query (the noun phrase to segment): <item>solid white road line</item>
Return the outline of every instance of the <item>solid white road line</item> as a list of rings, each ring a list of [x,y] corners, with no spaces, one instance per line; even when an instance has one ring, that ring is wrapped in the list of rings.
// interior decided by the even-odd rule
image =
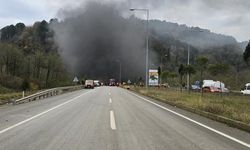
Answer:
[[[114,112],[112,109],[110,112],[110,125],[112,130],[116,130],[116,125],[115,121]]]
[[[181,114],[167,108],[156,103],[149,100],[134,93],[130,92],[133,95],[137,97],[154,105],[167,111],[172,113],[189,121],[200,126],[205,128],[222,136],[231,140],[240,144],[249,148],[250,148],[250,144],[244,142],[231,136],[226,134],[222,132],[212,128],[199,122],[192,119]]]
[[[10,130],[19,126],[28,122],[32,120],[48,113],[65,105],[75,100],[88,93],[92,91],[87,91],[89,92],[86,92],[80,95],[65,102],[49,109],[43,112],[36,115],[25,120],[11,126],[0,131],[0,134],[2,134]]]
[[[108,92],[109,96],[111,95],[110,91],[109,94]]]
[[[112,103],[112,99],[110,97],[109,102],[110,103]]]

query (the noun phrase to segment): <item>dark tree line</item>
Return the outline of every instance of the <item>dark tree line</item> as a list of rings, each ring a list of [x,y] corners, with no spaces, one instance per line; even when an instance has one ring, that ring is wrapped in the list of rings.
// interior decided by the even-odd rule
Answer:
[[[200,50],[190,45],[190,65],[186,65],[187,63],[187,44],[182,42],[175,39],[170,36],[168,38],[164,37],[161,38],[154,34],[151,38],[151,49],[156,53],[157,58],[154,63],[158,64],[161,75],[160,75],[162,83],[169,83],[173,86],[186,86],[186,80],[183,78],[189,75],[191,81],[190,85],[195,83],[193,82],[198,80],[201,82],[206,79],[219,80],[225,83],[228,88],[238,89],[250,80],[250,74],[249,67],[247,67],[245,61],[249,64],[250,60],[250,42],[248,45],[244,53],[240,52],[237,45],[226,45],[219,47],[212,47]],[[179,79],[175,77],[179,74]]]
[[[243,57],[245,61],[249,66],[250,63],[250,40],[247,46],[243,55]]]
[[[22,89],[26,84],[25,88],[37,89],[46,88],[63,85],[68,83],[68,74],[64,65],[58,53],[58,49],[53,39],[54,33],[49,27],[55,20],[51,20],[49,23],[45,21],[40,22],[36,22],[33,26],[25,26],[22,22],[15,25],[6,26],[0,30],[1,34],[0,47],[0,85],[10,88],[18,89]]]

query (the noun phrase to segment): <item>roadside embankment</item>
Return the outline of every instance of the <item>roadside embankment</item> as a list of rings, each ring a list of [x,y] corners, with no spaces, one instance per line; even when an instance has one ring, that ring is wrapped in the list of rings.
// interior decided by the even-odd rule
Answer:
[[[224,94],[223,95],[217,94],[208,93],[204,93],[202,97],[199,92],[191,92],[190,94],[186,91],[182,92],[178,90],[162,88],[148,88],[148,89],[141,87],[130,87],[130,90],[157,100],[195,113],[209,118],[217,121],[222,122],[234,127],[245,130],[250,132],[250,97],[248,96]]]

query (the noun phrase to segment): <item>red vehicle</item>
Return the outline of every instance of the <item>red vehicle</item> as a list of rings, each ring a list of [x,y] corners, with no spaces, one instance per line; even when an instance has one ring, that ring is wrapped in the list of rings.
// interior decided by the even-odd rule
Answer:
[[[217,93],[221,92],[221,90],[215,87],[211,86],[206,86],[208,87],[203,87],[203,92],[206,92]]]

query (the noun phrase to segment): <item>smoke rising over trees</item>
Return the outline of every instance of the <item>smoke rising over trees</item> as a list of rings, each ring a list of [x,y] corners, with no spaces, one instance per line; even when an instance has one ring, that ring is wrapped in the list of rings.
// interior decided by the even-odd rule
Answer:
[[[85,7],[72,11],[72,17],[66,17],[61,23],[55,23],[52,27],[55,32],[55,39],[59,46],[60,51],[59,52],[67,65],[72,69],[73,73],[80,75],[84,75],[90,78],[104,79],[105,80],[111,78],[117,78],[119,74],[119,65],[116,60],[121,61],[122,65],[123,77],[130,78],[143,75],[145,63],[145,30],[143,22],[133,17],[129,18],[124,18],[118,10],[111,4],[102,4],[93,2],[89,2]],[[69,11],[66,16],[70,16]]]
[[[68,71],[72,76],[77,75],[80,79],[84,78],[99,79],[106,80],[110,78],[119,79],[119,62],[121,62],[122,68],[122,80],[141,81],[144,79],[145,71],[145,59],[146,21],[135,17],[129,11],[130,5],[126,3],[105,3],[90,2],[70,11],[60,11],[63,20],[53,19],[49,22],[45,21],[37,22],[32,26],[25,26],[22,22],[14,25],[7,26],[1,29],[0,56],[0,84],[6,86],[11,84],[4,84],[8,77],[15,77],[20,84],[24,81],[35,82],[42,88],[62,85],[61,82],[68,81]],[[228,69],[227,78],[221,77],[222,80],[226,79],[232,87],[236,87],[248,80],[246,66],[242,59],[243,50],[233,37],[220,34],[216,34],[208,30],[197,27],[190,27],[164,21],[156,20],[149,20],[150,30],[149,68],[157,68],[162,65],[162,72],[166,78],[164,81],[176,86],[176,81],[172,80],[171,76],[177,74],[179,66],[187,63],[187,45],[190,44],[190,62],[192,65],[197,63],[195,58],[201,56],[208,58],[207,66],[226,64],[231,67]],[[219,75],[213,76],[211,71],[204,71],[204,79],[220,79]],[[197,73],[192,76],[192,80],[199,80],[200,76]],[[140,15],[145,13],[135,12]],[[144,2],[141,0],[138,4]]]

